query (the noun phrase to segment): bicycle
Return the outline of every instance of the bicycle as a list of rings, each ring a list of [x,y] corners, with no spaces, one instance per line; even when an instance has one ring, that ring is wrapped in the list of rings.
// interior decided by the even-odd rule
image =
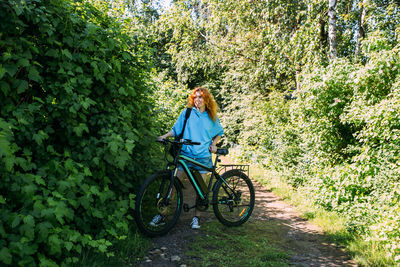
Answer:
[[[134,216],[135,220],[140,231],[151,237],[163,235],[172,229],[177,222],[183,208],[186,212],[193,208],[203,211],[207,210],[210,204],[213,206],[213,210],[216,217],[221,223],[227,226],[237,226],[241,225],[247,221],[251,215],[255,204],[255,194],[253,184],[243,170],[239,169],[228,170],[220,175],[217,171],[216,166],[219,161],[219,155],[228,155],[228,150],[219,148],[216,153],[216,157],[212,167],[210,168],[184,155],[181,155],[181,150],[183,145],[197,145],[201,144],[190,140],[165,140],[159,141],[165,145],[165,158],[167,161],[168,145],[174,146],[176,153],[172,161],[168,162],[166,170],[159,171],[147,178],[141,187],[136,197]],[[183,203],[183,184],[177,176],[178,166],[181,165],[197,195],[196,204],[191,207]],[[211,172],[211,176],[207,186],[200,174],[197,170],[188,167],[184,160]],[[151,223],[153,218],[159,214],[162,219],[161,223],[155,225]],[[210,193],[212,193],[212,199],[210,203]],[[217,181],[213,184],[214,177]]]

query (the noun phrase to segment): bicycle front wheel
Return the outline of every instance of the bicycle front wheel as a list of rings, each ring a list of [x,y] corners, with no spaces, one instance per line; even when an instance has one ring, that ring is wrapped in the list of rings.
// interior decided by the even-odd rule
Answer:
[[[134,216],[139,230],[148,236],[152,237],[166,234],[176,223],[181,213],[183,200],[182,189],[178,179],[176,177],[172,187],[172,191],[168,199],[166,199],[171,176],[171,171],[160,171],[149,177],[143,184],[136,197],[135,209]]]
[[[218,220],[223,224],[227,226],[238,226],[246,222],[252,214],[255,202],[255,194],[253,185],[250,179],[244,173],[239,170],[231,170],[222,174],[220,179],[216,183],[213,194],[213,210]]]

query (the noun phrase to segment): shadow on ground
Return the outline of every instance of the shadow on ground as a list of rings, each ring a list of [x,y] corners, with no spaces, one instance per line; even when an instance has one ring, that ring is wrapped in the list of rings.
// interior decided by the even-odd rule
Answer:
[[[254,211],[249,221],[235,230],[224,226],[217,226],[220,232],[228,231],[234,234],[246,235],[246,239],[253,240],[255,245],[265,242],[289,255],[282,264],[272,266],[357,266],[346,253],[343,248],[330,243],[327,238],[318,227],[300,216],[296,210],[281,200],[271,192],[258,183],[253,181],[256,193],[256,203]],[[148,262],[143,261],[136,266],[149,266],[228,266],[228,260],[224,263],[224,248],[218,247],[212,241],[206,249],[218,256],[219,261],[215,265],[211,262],[206,263],[202,262],[203,257],[197,256],[193,248],[197,248],[194,244],[200,240],[207,241],[207,225],[215,225],[216,220],[211,206],[207,211],[202,213],[201,222],[204,230],[192,230],[189,225],[194,212],[183,212],[178,223],[167,235],[152,239],[153,251],[158,249],[162,255],[149,255]],[[194,192],[188,187],[184,192],[184,202],[191,204]],[[266,259],[265,266],[271,266]],[[236,264],[229,261],[229,267]],[[236,266],[244,266],[241,264]]]

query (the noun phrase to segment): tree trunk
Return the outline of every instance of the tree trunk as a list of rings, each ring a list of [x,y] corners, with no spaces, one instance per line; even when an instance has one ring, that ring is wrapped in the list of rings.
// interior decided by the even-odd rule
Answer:
[[[360,53],[361,43],[361,39],[365,37],[365,30],[364,26],[366,13],[366,10],[364,6],[365,4],[365,0],[362,0],[360,10],[358,25],[358,29],[356,37],[356,43],[355,52],[355,56],[358,57]]]
[[[319,45],[322,52],[323,51],[324,51],[327,46],[327,43],[328,35],[326,31],[326,22],[325,18],[321,15],[321,17],[319,21],[320,31]]]
[[[299,92],[301,88],[300,83],[300,70],[296,70],[296,88],[297,92]]]
[[[336,24],[336,19],[337,21],[336,14],[337,0],[329,0],[329,9],[328,13],[329,17],[329,37],[330,49],[329,53],[330,59],[333,59],[337,57],[337,43]]]

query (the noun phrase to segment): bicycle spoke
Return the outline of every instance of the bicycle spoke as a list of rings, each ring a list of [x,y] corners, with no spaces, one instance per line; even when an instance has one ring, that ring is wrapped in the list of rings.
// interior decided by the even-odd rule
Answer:
[[[166,198],[167,196],[170,180],[170,172],[161,172],[152,176],[144,183],[143,187],[139,192],[136,200],[135,219],[141,231],[150,236],[155,236],[164,234],[170,230],[176,222],[180,214],[182,206],[182,194],[180,186],[176,183],[174,183],[169,199]]]
[[[251,214],[254,207],[254,202],[255,198],[253,185],[245,174],[237,170],[232,170],[223,174],[223,180],[219,181],[213,196],[213,205],[215,214],[222,223],[229,226],[236,226],[245,222]]]

